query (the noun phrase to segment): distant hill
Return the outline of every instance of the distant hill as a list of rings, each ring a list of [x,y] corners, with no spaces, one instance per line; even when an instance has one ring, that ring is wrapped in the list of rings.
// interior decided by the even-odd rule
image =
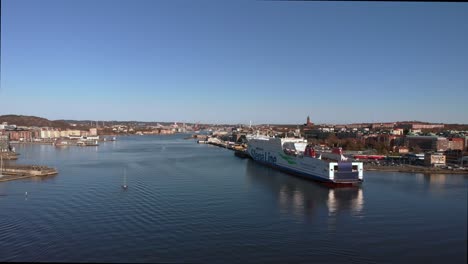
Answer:
[[[444,128],[448,130],[453,130],[464,131],[468,131],[468,124],[445,124]]]
[[[0,117],[0,123],[4,122],[8,122],[8,124],[13,124],[19,126],[29,126],[48,127],[59,128],[63,129],[72,128],[67,122],[61,120],[53,121],[43,118],[34,116],[12,115],[3,115],[1,116]]]

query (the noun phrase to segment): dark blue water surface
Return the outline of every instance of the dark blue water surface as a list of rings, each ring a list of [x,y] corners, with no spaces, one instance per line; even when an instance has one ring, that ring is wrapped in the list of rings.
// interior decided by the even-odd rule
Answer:
[[[260,263],[322,262],[387,263],[465,263],[467,258],[467,201],[468,175],[429,175],[400,173],[366,172],[364,184],[359,188],[333,190],[262,166],[250,160],[237,158],[229,150],[184,139],[184,135],[119,137],[117,142],[103,142],[97,147],[68,147],[58,148],[48,145],[15,145],[21,155],[17,163],[30,164],[42,164],[58,168],[60,174],[42,179],[28,179],[0,183],[0,261],[122,262]],[[125,167],[129,190],[121,190]]]

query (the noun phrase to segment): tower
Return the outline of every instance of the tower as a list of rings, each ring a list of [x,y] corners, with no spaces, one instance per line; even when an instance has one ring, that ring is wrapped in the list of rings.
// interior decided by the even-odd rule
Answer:
[[[310,120],[310,116],[307,116],[307,121],[305,125],[306,127],[310,127],[309,128],[314,126],[314,125]]]

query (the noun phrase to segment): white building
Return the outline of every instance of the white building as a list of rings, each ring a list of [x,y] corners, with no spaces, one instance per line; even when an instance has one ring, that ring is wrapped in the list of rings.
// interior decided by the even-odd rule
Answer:
[[[89,134],[87,135],[92,136],[96,136],[97,134],[97,128],[90,128],[89,130]]]

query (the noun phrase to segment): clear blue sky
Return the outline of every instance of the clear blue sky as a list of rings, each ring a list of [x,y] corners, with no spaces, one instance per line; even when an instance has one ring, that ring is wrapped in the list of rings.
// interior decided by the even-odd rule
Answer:
[[[468,123],[468,3],[323,2],[237,1],[152,1],[82,0],[46,1],[3,0],[2,5],[0,114],[16,114],[33,115],[55,119],[129,120],[228,123],[304,123],[308,114],[314,122],[344,123],[413,120],[453,123]]]

